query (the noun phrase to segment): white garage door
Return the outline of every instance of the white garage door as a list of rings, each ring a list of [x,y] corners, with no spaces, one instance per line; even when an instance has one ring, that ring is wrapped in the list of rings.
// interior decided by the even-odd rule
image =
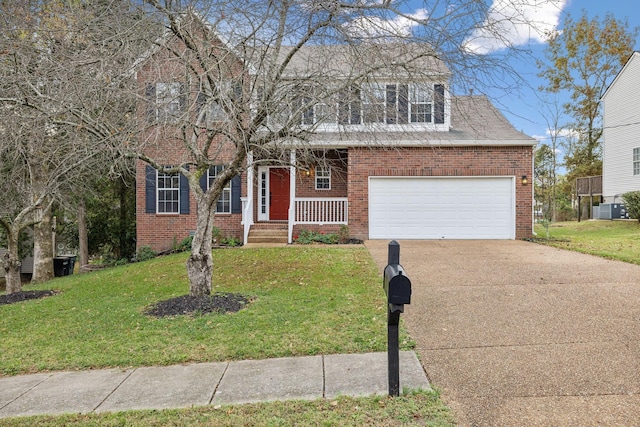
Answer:
[[[462,178],[414,177],[369,177],[369,238],[374,239],[515,239],[515,182],[513,177],[466,177]]]

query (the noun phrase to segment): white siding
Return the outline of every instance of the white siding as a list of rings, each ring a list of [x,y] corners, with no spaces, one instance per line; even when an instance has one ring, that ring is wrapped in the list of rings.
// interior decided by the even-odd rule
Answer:
[[[640,52],[635,52],[606,92],[603,98],[604,121],[603,148],[603,193],[606,202],[614,202],[614,196],[630,191],[640,190],[640,175],[633,175],[633,148],[640,147]],[[621,202],[620,197],[616,201]]]

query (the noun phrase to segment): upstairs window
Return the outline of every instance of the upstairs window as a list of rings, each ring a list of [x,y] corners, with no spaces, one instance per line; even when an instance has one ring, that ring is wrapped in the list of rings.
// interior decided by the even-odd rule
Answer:
[[[336,94],[330,92],[323,95],[323,88],[296,87],[287,89],[291,91],[299,91],[294,95],[287,93],[283,94],[269,114],[270,124],[283,125],[288,122],[297,125],[306,126],[318,124],[332,125],[389,124],[407,124],[412,123],[435,124],[444,124],[445,112],[445,88],[443,84],[387,83],[367,83],[359,86],[352,86],[342,90]]]
[[[312,125],[316,123],[316,119],[314,101],[312,90],[311,88],[304,88],[299,95],[294,97],[291,103],[292,114],[294,125]]]
[[[412,85],[409,98],[410,116],[410,123],[431,123],[432,117],[433,94],[432,89],[422,85]]]
[[[408,113],[407,94],[408,88],[408,84],[368,84],[363,87],[363,100],[362,105],[363,111],[364,123],[406,124]]]
[[[410,123],[431,123],[440,124],[444,123],[444,85],[438,84],[397,84],[393,83],[387,84],[374,83],[362,85],[361,99],[363,123],[405,124]]]
[[[384,85],[376,83],[366,84],[362,86],[362,98],[363,120],[364,123],[385,123],[385,112],[387,104],[386,97],[386,89]]]
[[[640,175],[640,147],[636,148],[633,148],[633,175]]]
[[[218,102],[213,100],[209,100],[203,92],[199,92],[197,100],[197,117],[198,123],[204,124],[208,124],[225,120],[226,116],[223,109]]]
[[[316,123],[336,123],[337,118],[336,109],[336,102],[332,102],[331,99],[324,100],[320,99],[318,103],[314,107],[315,117]]]
[[[408,84],[386,84],[386,115],[385,119],[387,124],[406,124],[408,115]]]
[[[216,213],[232,213],[231,193],[231,180],[224,187],[216,205]],[[216,165],[209,168],[208,173],[208,188],[210,188],[218,174],[222,172],[224,166],[220,165]]]
[[[215,122],[221,122],[227,120],[228,116],[222,105],[226,102],[232,103],[241,102],[242,88],[238,83],[232,87],[231,82],[220,82],[217,88],[218,93],[211,96],[207,96],[207,91],[201,86],[196,100],[197,108],[197,113],[199,122],[205,124],[210,125]]]
[[[145,93],[148,104],[147,118],[149,122],[176,123],[185,110],[186,104],[186,98],[185,85],[180,82],[160,82],[153,84],[146,84]]]
[[[356,86],[351,86],[340,93],[338,99],[338,123],[344,125],[349,125],[361,124],[361,105],[360,88]],[[326,123],[335,123],[334,121]]]

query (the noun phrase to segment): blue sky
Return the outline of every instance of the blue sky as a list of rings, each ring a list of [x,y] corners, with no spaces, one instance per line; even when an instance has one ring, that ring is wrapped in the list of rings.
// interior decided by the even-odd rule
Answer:
[[[544,117],[541,113],[541,103],[534,90],[523,88],[522,93],[512,99],[501,98],[503,105],[499,107],[512,124],[519,130],[544,142],[548,142],[547,126]],[[589,19],[597,16],[601,19],[609,13],[619,20],[628,20],[630,29],[640,26],[640,13],[637,0],[611,0],[607,1],[597,0],[572,0],[566,2],[559,17],[559,29],[561,29],[567,13],[570,13],[574,20],[580,17],[584,9]],[[519,71],[530,81],[533,89],[546,83],[536,76],[538,70],[534,68],[528,69],[523,68]],[[543,51],[545,47],[543,44],[534,45],[536,56],[543,58]],[[640,40],[636,40],[635,50],[640,49]],[[561,94],[559,99],[563,99]]]
[[[538,70],[534,65],[521,63],[514,66],[520,73],[530,83],[529,87],[521,87],[519,93],[505,94],[497,92],[489,93],[489,97],[497,97],[496,105],[517,129],[544,142],[549,142],[546,121],[541,111],[543,107],[540,96],[544,94],[535,89],[546,83],[537,77]],[[576,21],[585,10],[589,19],[597,16],[601,19],[609,13],[619,20],[627,19],[630,29],[640,26],[640,13],[637,0],[570,0],[543,1],[537,12],[543,16],[540,20],[545,20],[553,27],[557,21],[556,28],[562,30],[565,18],[569,13]],[[536,57],[542,59],[545,46],[539,39],[528,40]],[[560,94],[557,98],[561,101],[566,98],[566,94]],[[635,50],[640,49],[640,41],[636,40]],[[487,0],[496,3],[504,3],[504,0]],[[547,14],[540,10],[546,8],[552,9]]]
[[[500,68],[494,68],[489,76],[483,75],[484,69],[477,71],[465,61],[458,62],[469,75],[462,85],[454,86],[454,95],[466,95],[473,89],[475,94],[485,93],[514,126],[518,130],[543,142],[550,142],[547,121],[549,106],[544,103],[554,102],[560,106],[569,98],[567,92],[554,95],[539,90],[539,86],[546,86],[546,82],[537,76],[540,71],[535,64],[536,59],[544,59],[545,42],[544,31],[562,30],[566,16],[571,15],[574,21],[579,19],[585,10],[589,20],[598,15],[600,22],[608,14],[621,21],[627,20],[630,30],[640,26],[640,9],[637,0],[481,0],[491,7],[494,28],[513,45],[523,50],[530,49],[534,56],[526,58],[506,55],[499,42],[481,31],[473,33],[470,38],[464,22],[477,17],[474,0],[352,0],[364,4],[389,3],[400,8],[405,16],[373,15],[353,20],[351,30],[359,36],[409,35],[413,32],[421,38],[431,40],[443,34],[451,36],[441,39],[438,48],[449,49],[454,62],[460,58],[456,55],[462,45],[469,51],[499,59],[501,65],[508,61],[505,68],[514,69],[527,84],[517,83],[517,89],[513,87],[514,80],[510,80]],[[299,0],[302,4],[315,5],[321,0]],[[559,125],[569,125],[571,118],[561,118]],[[473,78],[481,78],[486,85],[473,84]],[[636,40],[634,50],[640,50],[640,40]],[[420,25],[423,20],[433,25]],[[439,30],[446,25],[446,31]]]

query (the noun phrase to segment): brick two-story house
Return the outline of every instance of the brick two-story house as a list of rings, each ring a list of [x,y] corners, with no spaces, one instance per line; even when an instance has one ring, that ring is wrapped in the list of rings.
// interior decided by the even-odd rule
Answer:
[[[263,153],[249,151],[242,173],[231,180],[218,201],[214,225],[225,234],[247,242],[256,231],[264,228],[282,229],[288,243],[303,229],[334,232],[346,225],[351,236],[363,239],[514,239],[532,235],[532,187],[531,183],[534,139],[517,131],[484,96],[452,96],[449,87],[450,73],[442,62],[428,56],[419,79],[398,71],[371,76],[336,97],[314,103],[301,114],[301,126],[309,125],[314,131],[303,141],[290,140],[286,146],[286,161],[267,161],[270,157]],[[161,250],[186,237],[195,230],[195,207],[184,176],[164,175],[140,161],[137,166],[137,245]],[[161,106],[146,112],[156,118],[198,102],[197,90],[183,90],[194,84],[181,81],[177,73],[170,82],[165,70],[158,72],[157,60],[150,66],[143,65],[136,76],[150,103]],[[340,72],[349,75],[352,65],[344,54],[331,55],[339,46],[310,47],[297,54],[290,68],[297,73],[313,56],[334,57],[332,69],[324,74],[340,80]],[[168,165],[184,160],[185,152],[171,143],[171,136],[156,136],[156,143],[150,149],[165,156],[164,162]],[[200,181],[204,188],[220,170],[214,166]],[[226,147],[221,142],[217,155],[224,160]]]

